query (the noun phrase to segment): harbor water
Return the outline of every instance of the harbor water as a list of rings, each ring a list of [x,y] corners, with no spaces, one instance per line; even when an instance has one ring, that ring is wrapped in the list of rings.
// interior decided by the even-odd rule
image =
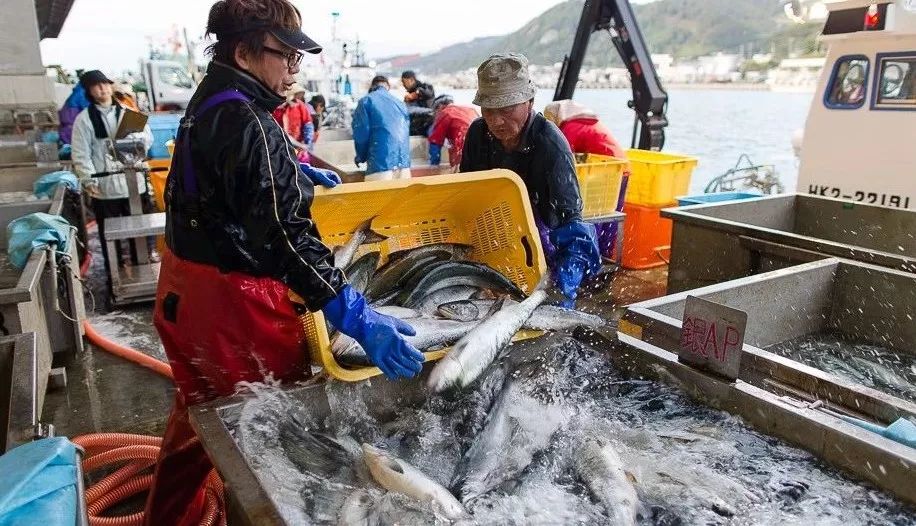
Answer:
[[[700,162],[691,181],[690,194],[702,193],[709,181],[733,167],[742,153],[746,153],[757,164],[773,164],[787,192],[795,191],[798,169],[791,142],[793,132],[803,128],[813,95],[809,93],[782,93],[763,91],[672,89],[668,91],[669,99],[668,119],[670,123],[666,130],[665,151],[690,155],[699,158]],[[626,103],[633,97],[629,89],[578,89],[575,95],[576,100],[595,111],[623,147],[630,147],[634,115]],[[453,94],[457,103],[470,104],[474,96],[474,90],[444,90],[439,91]],[[534,107],[539,111],[552,99],[553,90],[538,90]]]

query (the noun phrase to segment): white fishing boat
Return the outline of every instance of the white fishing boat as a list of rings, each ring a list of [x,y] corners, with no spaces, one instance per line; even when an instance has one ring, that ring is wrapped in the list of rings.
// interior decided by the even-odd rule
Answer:
[[[797,138],[800,162],[798,191],[818,195],[892,207],[916,208],[916,150],[912,143],[916,128],[916,2],[909,0],[874,2],[862,0],[841,0],[825,3],[829,13],[821,40],[827,44],[826,64],[820,76],[802,137]]]

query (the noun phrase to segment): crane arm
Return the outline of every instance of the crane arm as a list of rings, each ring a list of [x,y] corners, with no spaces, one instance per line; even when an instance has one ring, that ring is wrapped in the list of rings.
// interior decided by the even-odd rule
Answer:
[[[633,146],[648,150],[661,150],[665,141],[664,129],[668,123],[666,116],[668,96],[660,82],[629,0],[586,0],[571,51],[564,59],[558,84],[554,96],[554,100],[572,99],[591,36],[596,31],[606,30],[610,32],[613,43],[630,74],[633,96],[630,106],[636,114],[633,139]]]

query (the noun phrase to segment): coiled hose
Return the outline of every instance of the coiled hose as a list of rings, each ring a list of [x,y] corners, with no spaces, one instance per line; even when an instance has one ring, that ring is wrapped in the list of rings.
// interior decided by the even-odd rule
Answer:
[[[137,512],[129,515],[114,517],[101,515],[109,508],[126,499],[149,489],[153,480],[153,473],[142,473],[152,468],[159,454],[162,438],[149,436],[120,433],[85,434],[71,440],[87,452],[82,461],[83,472],[87,474],[99,469],[122,464],[118,469],[87,488],[85,494],[90,526],[138,526],[143,524],[144,512]],[[209,473],[206,482],[205,505],[200,524],[207,526],[225,525],[223,484],[215,469]]]

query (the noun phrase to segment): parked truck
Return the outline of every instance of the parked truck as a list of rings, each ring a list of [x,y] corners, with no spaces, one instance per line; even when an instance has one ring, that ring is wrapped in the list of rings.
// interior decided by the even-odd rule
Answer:
[[[151,111],[172,111],[185,109],[197,87],[197,83],[189,73],[186,64],[180,62],[164,60],[143,59],[140,63],[140,70]]]

